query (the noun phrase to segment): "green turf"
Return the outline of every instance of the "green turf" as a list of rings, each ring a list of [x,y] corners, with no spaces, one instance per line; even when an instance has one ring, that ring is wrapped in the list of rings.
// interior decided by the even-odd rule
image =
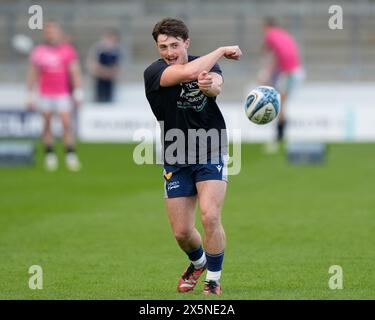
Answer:
[[[79,149],[84,167],[80,173],[69,173],[63,166],[55,173],[45,172],[40,163],[34,168],[0,168],[0,299],[203,299],[201,283],[195,292],[183,295],[175,293],[177,277],[187,265],[186,257],[176,246],[164,210],[161,168],[153,165],[137,166],[132,161],[132,145],[104,145],[84,144]],[[223,217],[228,240],[222,277],[223,295],[216,299],[375,299],[375,144],[330,145],[327,163],[323,166],[292,166],[287,164],[282,153],[274,156],[263,155],[261,145],[242,145],[242,173],[231,177]],[[340,265],[344,272],[344,290],[330,290],[328,286],[330,265]],[[39,264],[43,269],[43,290],[31,290],[28,286],[28,267]]]

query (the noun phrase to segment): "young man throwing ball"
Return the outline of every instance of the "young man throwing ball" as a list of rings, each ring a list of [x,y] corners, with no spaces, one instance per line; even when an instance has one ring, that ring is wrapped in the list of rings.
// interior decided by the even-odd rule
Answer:
[[[156,24],[152,34],[161,58],[150,65],[144,72],[145,91],[152,110],[162,128],[162,141],[163,147],[166,208],[171,226],[178,244],[190,259],[190,264],[179,280],[177,288],[178,292],[187,292],[193,290],[199,278],[207,268],[204,290],[205,294],[222,294],[220,281],[225,245],[225,235],[221,220],[221,211],[226,191],[227,180],[226,173],[226,160],[227,154],[226,135],[221,134],[226,129],[223,117],[216,103],[216,97],[220,94],[223,83],[222,72],[217,63],[221,58],[239,60],[242,54],[238,46],[220,47],[204,56],[199,57],[188,55],[187,51],[190,43],[189,32],[183,21],[171,18],[165,18]],[[195,226],[195,210],[197,202],[199,204],[204,232],[204,242]],[[208,134],[213,134],[210,139],[206,139]]]

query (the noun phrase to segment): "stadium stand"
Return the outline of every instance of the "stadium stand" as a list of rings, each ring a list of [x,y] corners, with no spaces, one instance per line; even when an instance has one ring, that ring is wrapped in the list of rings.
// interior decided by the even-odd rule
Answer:
[[[227,82],[232,87],[230,91],[233,95],[242,94],[238,86],[248,81],[253,77],[258,69],[259,57],[259,48],[262,39],[261,22],[263,17],[274,13],[283,25],[295,35],[301,46],[302,55],[309,81],[370,81],[375,79],[375,37],[373,31],[375,27],[375,1],[371,0],[357,1],[341,0],[344,12],[344,28],[340,30],[329,30],[328,23],[330,16],[328,12],[329,4],[325,1],[298,1],[292,0],[284,1],[282,5],[276,0],[248,1],[236,0],[229,2],[221,0],[193,1],[148,0],[136,1],[132,0],[128,1],[111,0],[104,3],[100,1],[70,1],[52,0],[45,6],[44,15],[45,19],[56,18],[63,22],[66,28],[71,34],[82,59],[86,58],[88,49],[105,27],[115,27],[121,30],[122,43],[125,55],[125,62],[120,78],[122,82],[141,82],[143,68],[157,56],[155,51],[150,32],[155,22],[165,15],[165,8],[168,7],[168,14],[184,18],[191,28],[191,34],[193,41],[191,51],[197,54],[203,54],[223,43],[239,43],[244,52],[244,57],[239,63],[230,65],[223,61],[222,65],[226,72]],[[0,9],[0,55],[0,82],[23,82],[27,57],[15,53],[11,46],[11,39],[16,34],[26,34],[36,41],[41,39],[40,31],[27,29],[27,24],[29,17],[28,8],[33,2],[3,0]],[[40,1],[42,7],[46,1]]]

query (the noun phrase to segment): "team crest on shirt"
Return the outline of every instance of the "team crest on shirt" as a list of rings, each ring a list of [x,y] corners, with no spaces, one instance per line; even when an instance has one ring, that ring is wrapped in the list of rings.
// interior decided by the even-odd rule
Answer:
[[[199,88],[197,81],[186,83],[181,83],[181,90],[179,99],[177,101],[177,107],[183,109],[192,109],[198,112],[202,111],[205,107],[207,105],[208,99]]]

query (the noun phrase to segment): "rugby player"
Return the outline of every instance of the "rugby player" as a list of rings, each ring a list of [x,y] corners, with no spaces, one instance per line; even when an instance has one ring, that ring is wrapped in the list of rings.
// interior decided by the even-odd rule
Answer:
[[[223,46],[201,57],[189,55],[188,50],[190,43],[189,30],[182,20],[166,17],[155,25],[152,33],[160,58],[149,66],[144,72],[145,92],[153,113],[163,128],[164,133],[162,139],[164,159],[165,201],[167,214],[177,243],[186,254],[190,261],[189,265],[178,281],[177,290],[182,293],[193,290],[199,278],[207,268],[204,290],[205,294],[221,294],[221,285],[220,280],[226,239],[224,229],[221,222],[221,213],[227,186],[226,158],[228,154],[226,136],[219,134],[226,129],[224,119],[216,102],[216,97],[222,92],[223,80],[222,72],[217,62],[223,57],[233,60],[239,60],[242,54],[238,46]],[[203,240],[195,225],[195,211],[197,202],[200,208],[204,235]],[[215,133],[210,144],[206,143],[197,132],[205,134],[209,131]],[[182,134],[184,138],[183,142],[179,139],[171,141],[170,136],[176,134],[177,139]],[[169,152],[177,143],[177,153]]]
[[[43,29],[44,43],[35,47],[31,53],[27,79],[28,100],[27,105],[29,110],[36,109],[41,112],[44,124],[42,138],[45,151],[45,158],[44,163],[46,170],[53,171],[58,168],[58,159],[55,152],[54,139],[51,126],[52,118],[54,113],[58,114],[62,124],[63,132],[63,140],[65,147],[66,155],[65,160],[67,168],[73,171],[77,171],[81,169],[81,164],[75,150],[75,138],[73,128],[73,107],[80,105],[82,99],[83,93],[81,86],[81,75],[80,66],[77,54],[74,48],[71,44],[64,42],[64,34],[62,28],[58,22],[50,20],[46,23]],[[39,99],[37,99],[33,89],[38,86]]]

